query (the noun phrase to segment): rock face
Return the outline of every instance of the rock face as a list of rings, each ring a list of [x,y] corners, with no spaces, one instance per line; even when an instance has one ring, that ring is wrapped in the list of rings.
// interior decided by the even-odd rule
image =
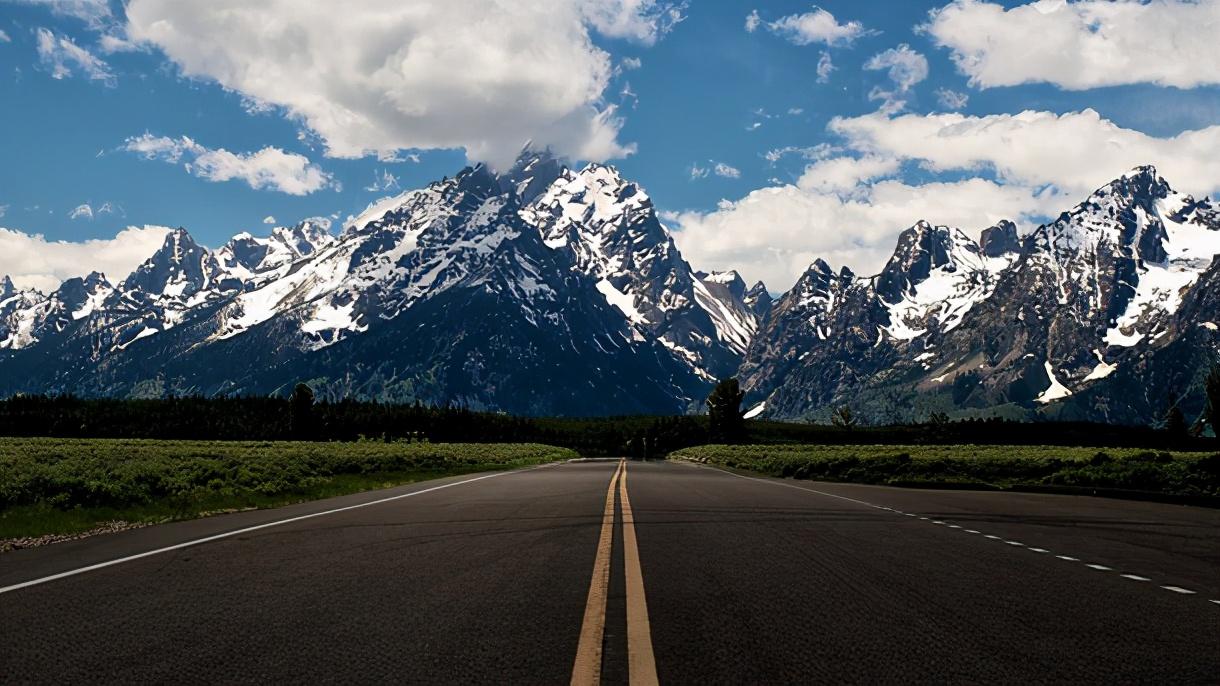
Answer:
[[[646,193],[611,167],[593,164],[574,170],[547,154],[527,152],[506,173],[475,166],[442,181],[375,202],[335,233],[327,220],[312,219],[259,236],[242,233],[214,251],[200,245],[183,229],[168,230],[163,246],[116,285],[98,273],[67,280],[49,296],[0,278],[0,394],[42,392],[145,397],[169,394],[283,393],[305,380],[322,396],[418,401],[528,414],[580,415],[696,412],[715,379],[737,374],[757,416],[824,419],[841,404],[874,423],[922,419],[929,415],[1091,418],[1134,423],[1154,422],[1172,395],[1191,416],[1202,408],[1201,380],[1220,342],[1220,208],[1179,193],[1150,166],[1132,170],[1025,237],[1007,220],[983,230],[978,242],[959,229],[919,221],[899,235],[893,255],[878,274],[864,277],[817,259],[789,291],[775,300],[761,282],[749,287],[737,272],[697,272],[684,260]]]

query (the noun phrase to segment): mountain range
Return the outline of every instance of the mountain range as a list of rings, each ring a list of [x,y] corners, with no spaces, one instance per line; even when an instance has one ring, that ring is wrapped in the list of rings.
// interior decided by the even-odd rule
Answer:
[[[1220,314],[1220,208],[1177,192],[1151,166],[1133,169],[1026,236],[1007,220],[983,230],[977,241],[961,229],[919,221],[900,234],[894,253],[878,274],[863,276],[817,259],[790,290],[775,299],[763,283],[748,286],[736,272],[698,272],[683,258],[645,191],[611,167],[594,163],[577,170],[546,153],[527,152],[505,173],[477,165],[424,187],[378,201],[334,231],[327,220],[313,219],[257,237],[243,232],[215,251],[200,245],[182,228],[169,231],[160,249],[116,284],[98,272],[67,280],[52,294],[17,289],[8,277],[0,278],[0,394],[53,393],[124,397],[285,393],[302,380],[323,397],[435,403],[537,416],[697,412],[715,380],[737,375],[746,391],[751,416],[823,420],[842,404],[874,423],[921,419],[934,412],[957,416],[1050,417],[1153,424],[1171,401],[1196,415],[1202,406],[1201,381],[1217,349]]]

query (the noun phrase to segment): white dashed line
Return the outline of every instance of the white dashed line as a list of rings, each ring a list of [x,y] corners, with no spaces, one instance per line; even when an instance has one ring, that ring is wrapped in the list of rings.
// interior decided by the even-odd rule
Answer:
[[[725,471],[729,475],[741,478],[788,487],[855,503],[909,517],[916,517],[920,520],[977,535],[981,534],[987,539],[998,540],[1015,547],[1023,547],[1035,553],[1046,554],[1052,552],[1047,549],[1027,546],[1021,542],[1003,539],[998,535],[986,534],[974,529],[965,529],[956,524],[948,524],[941,520],[933,520],[928,517],[866,502],[822,491],[743,475]],[[1196,591],[1176,586],[1167,586],[1159,588],[1183,595],[1195,595]],[[1118,573],[1120,577],[1139,582],[1151,582],[1150,578],[1128,573]],[[1111,567],[1093,563],[1084,563],[1091,569],[1102,571],[1114,571]],[[1056,558],[1071,562],[1080,562],[1079,558],[1056,554]],[[1210,603],[1220,605],[1220,599],[1209,599]]]
[[[1191,590],[1175,586],[1161,586],[1162,589],[1181,594],[1192,595],[1197,592]]]

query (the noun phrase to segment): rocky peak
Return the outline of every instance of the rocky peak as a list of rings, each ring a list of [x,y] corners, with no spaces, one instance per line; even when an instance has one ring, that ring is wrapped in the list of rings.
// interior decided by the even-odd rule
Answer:
[[[564,163],[548,149],[533,151],[528,145],[521,153],[512,168],[499,176],[502,191],[515,193],[522,204],[528,204],[546,190],[565,170]]]
[[[761,322],[767,319],[774,302],[774,300],[766,286],[762,281],[757,281],[744,295],[743,302],[758,319]]]
[[[9,298],[17,292],[13,283],[8,275],[4,275],[0,280],[0,300]]]
[[[915,285],[927,279],[934,270],[948,266],[951,270],[954,266],[953,254],[955,250],[955,231],[946,226],[933,226],[925,221],[921,221],[900,233],[895,251],[877,278],[876,291],[888,302],[896,302]],[[971,240],[971,247],[978,251]]]
[[[1008,254],[1019,252],[1021,247],[1016,224],[1007,220],[1001,220],[1000,222],[983,230],[980,241],[980,247],[984,255],[988,257],[1001,257]]]

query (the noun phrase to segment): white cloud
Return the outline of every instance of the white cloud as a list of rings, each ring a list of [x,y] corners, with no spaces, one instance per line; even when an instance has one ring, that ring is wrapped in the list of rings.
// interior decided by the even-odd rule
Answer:
[[[39,234],[28,234],[17,230],[0,228],[0,274],[9,274],[18,287],[35,288],[47,292],[55,289],[65,279],[86,274],[94,270],[104,272],[110,280],[117,283],[159,248],[170,229],[159,227],[128,227],[109,239],[92,239],[81,241],[52,241]]]
[[[819,257],[835,265],[847,265],[862,274],[875,273],[892,253],[897,234],[921,219],[962,227],[975,233],[1001,219],[1023,220],[1053,211],[1061,200],[1024,187],[1001,185],[981,178],[962,181],[911,186],[896,180],[880,181],[847,194],[788,185],[760,189],[735,202],[723,201],[718,209],[710,213],[686,212],[670,215],[670,221],[678,226],[674,236],[685,257],[700,269],[738,269],[748,281],[763,279],[772,290],[785,290]]]
[[[827,83],[832,73],[836,68],[833,63],[830,53],[826,51],[821,51],[816,67],[816,83]]]
[[[109,0],[6,0],[13,3],[46,7],[55,15],[71,17],[84,21],[90,26],[96,28],[106,24],[112,17]]]
[[[0,43],[7,43],[11,42],[11,38],[9,36],[4,30],[0,29]]]
[[[969,97],[967,94],[946,88],[940,88],[935,91],[939,104],[946,109],[953,110],[959,110],[965,107],[969,101]]]
[[[692,164],[690,168],[690,178],[693,180],[705,178],[710,175],[714,175],[723,178],[735,179],[740,178],[741,174],[739,169],[726,163],[713,160],[708,160],[708,166],[702,166],[698,163]]]
[[[10,205],[6,204],[2,204],[4,205],[0,205],[0,218],[2,218],[6,215]]]
[[[502,166],[512,160],[527,139],[574,158],[597,160],[628,155],[634,148],[618,141],[622,120],[602,99],[613,73],[609,54],[594,44],[589,31],[650,44],[682,20],[681,5],[643,0],[540,0],[533,2],[462,0],[429,3],[376,0],[346,5],[339,13],[328,3],[302,3],[295,0],[215,0],[205,3],[185,3],[174,0],[133,0],[127,5],[128,37],[158,46],[189,76],[211,79],[248,97],[279,106],[317,135],[331,157],[353,157],[411,149],[464,148],[469,157]]]
[[[773,33],[797,45],[806,45],[818,43],[830,46],[849,45],[862,36],[874,34],[857,21],[839,23],[830,12],[815,6],[809,13],[787,15],[774,21],[766,23],[766,27]],[[753,28],[757,28],[759,20],[755,11],[747,21],[747,30],[751,30],[751,18],[755,19]]]
[[[713,168],[713,173],[723,178],[728,178],[735,179],[740,178],[741,174],[740,170],[732,166],[722,162],[717,162]]]
[[[761,18],[756,8],[746,16],[744,27],[747,33],[754,33],[761,24]]]
[[[1220,1],[1157,0],[1152,2],[1097,0],[1041,0],[1007,9],[996,3],[973,0],[958,0],[932,13],[925,29],[938,45],[949,48],[959,69],[970,78],[971,85],[982,88],[1037,82],[1053,83],[1064,89],[1078,90],[1122,84],[1147,83],[1187,88],[1220,83]]]
[[[266,225],[274,225],[278,222],[275,217],[269,215],[262,220],[262,223]]]
[[[400,190],[399,179],[387,169],[383,170],[378,170],[374,172],[374,180],[372,184],[363,189],[370,192],[387,192]]]
[[[642,67],[642,60],[637,57],[626,57],[621,60],[620,64],[623,70],[634,70]]]
[[[1081,112],[1061,114],[1035,111],[983,116],[973,116],[951,113],[889,117],[880,113],[851,118],[834,118],[828,129],[844,137],[852,149],[864,153],[916,160],[931,171],[994,170],[1003,181],[1034,186],[1050,184],[1075,195],[1087,193],[1136,166],[1152,163],[1177,189],[1202,195],[1220,190],[1220,158],[1214,152],[1220,148],[1220,125],[1161,138],[1118,126],[1089,108]]]
[[[69,212],[69,218],[73,220],[81,219],[85,219],[92,221],[94,217],[94,211],[91,205],[87,203],[84,203],[76,207]]]
[[[890,157],[868,156],[858,158],[845,156],[823,159],[808,165],[797,183],[798,188],[816,191],[820,193],[850,193],[857,190],[863,182],[894,175],[898,172],[901,166],[898,159]]]
[[[774,164],[779,161],[784,157],[790,155],[797,155],[803,158],[811,160],[816,159],[823,159],[837,152],[836,148],[827,143],[824,143],[813,146],[804,147],[798,146],[787,146],[770,150],[762,155],[770,164]]]
[[[58,36],[46,29],[40,28],[36,30],[37,50],[42,65],[50,71],[52,78],[61,79],[71,76],[75,71],[79,71],[91,80],[101,81],[108,85],[114,85],[115,77],[108,64],[85,49],[79,46],[66,36]]]
[[[126,140],[122,148],[151,160],[156,159],[175,164],[185,159],[184,168],[196,176],[214,182],[242,180],[255,190],[269,189],[293,195],[305,195],[338,185],[330,175],[301,155],[270,146],[253,153],[233,153],[223,149],[211,149],[201,145],[188,137],[172,138],[146,133]]]
[[[929,72],[929,66],[925,57],[904,43],[873,56],[863,65],[866,70],[886,70],[890,79],[900,92],[905,92],[918,83],[926,79]]]
[[[766,153],[771,162],[796,153],[811,161],[796,184],[759,189],[736,201],[724,201],[714,212],[681,212],[671,220],[681,228],[675,237],[687,258],[703,269],[740,268],[750,279],[763,278],[771,288],[787,288],[816,256],[867,274],[877,269],[891,252],[896,234],[920,219],[957,227],[975,233],[1001,219],[1011,219],[1029,226],[1070,207],[1091,191],[1138,165],[1154,164],[1176,189],[1199,195],[1220,192],[1220,125],[1162,138],[1119,127],[1091,110],[1064,114],[1028,111],[1017,114],[968,116],[957,113],[889,116],[883,113],[832,120],[828,129],[844,139],[841,147],[783,148]],[[917,164],[930,174],[992,173],[996,179],[978,178],[911,184],[897,178],[905,163]]]

